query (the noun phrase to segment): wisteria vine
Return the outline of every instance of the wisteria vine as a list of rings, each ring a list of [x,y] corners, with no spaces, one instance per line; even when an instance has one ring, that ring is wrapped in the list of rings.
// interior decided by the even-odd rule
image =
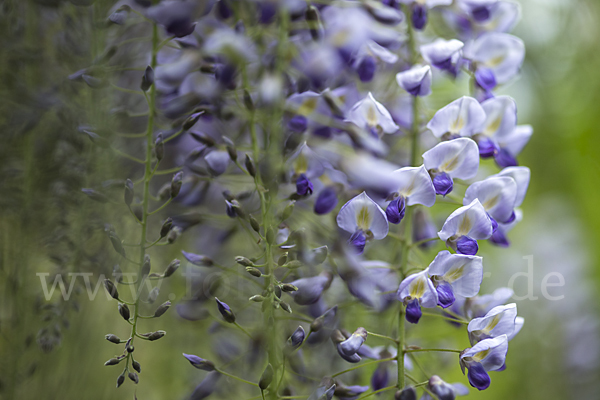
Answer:
[[[108,224],[105,230],[122,263],[136,272],[131,280],[116,266],[115,277],[104,284],[132,331],[126,340],[109,333],[105,339],[124,346],[123,353],[108,360],[105,365],[124,365],[117,387],[128,377],[137,384],[141,367],[134,357],[134,341],[162,339],[164,330],[140,333],[140,320],[161,317],[172,304],[167,300],[148,316],[141,313],[145,302],[153,303],[160,293],[157,286],[142,299],[145,284],[173,276],[181,262],[174,259],[161,274],[152,271],[155,246],[174,245],[183,231],[195,252],[181,251],[189,268],[197,272],[194,294],[177,305],[177,314],[185,320],[201,320],[220,315],[209,332],[223,332],[223,338],[199,332],[203,340],[210,340],[219,363],[181,348],[191,365],[208,373],[190,396],[197,400],[218,392],[224,399],[242,393],[253,399],[361,399],[392,390],[396,399],[437,398],[445,400],[469,393],[466,385],[445,383],[437,363],[423,367],[419,353],[454,353],[471,386],[482,391],[492,384],[489,372],[505,370],[508,344],[524,325],[507,287],[489,294],[480,294],[484,268],[479,246],[509,246],[508,232],[519,222],[531,172],[516,159],[532,134],[531,126],[517,125],[516,101],[495,91],[516,79],[526,54],[522,40],[508,33],[519,19],[519,4],[505,0],[268,1],[133,1],[116,3],[107,21],[111,42],[104,58],[70,77],[111,94],[115,123],[110,133],[87,126],[81,129],[94,143],[123,157],[131,166],[125,181],[124,202],[141,233],[121,232],[127,224]],[[423,317],[459,328],[472,347],[451,347],[443,337],[435,348],[413,333]],[[229,291],[207,286],[209,271],[215,270]],[[94,201],[109,201],[100,189],[83,189]],[[119,286],[134,286],[133,299],[125,300]],[[143,158],[134,154],[136,140],[143,141]],[[457,93],[465,95],[436,110],[431,108],[449,100]],[[362,371],[370,371],[370,385],[363,386]],[[376,348],[365,344],[367,338],[384,344]],[[143,133],[120,131],[144,125]],[[247,351],[238,347],[248,339]]]

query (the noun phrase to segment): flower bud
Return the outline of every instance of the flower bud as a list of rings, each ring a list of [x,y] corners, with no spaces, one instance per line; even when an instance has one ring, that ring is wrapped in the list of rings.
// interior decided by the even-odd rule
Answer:
[[[271,364],[268,364],[261,377],[259,381],[259,388],[264,391],[266,389],[267,389],[273,380],[274,372],[273,368]]]
[[[256,175],[256,171],[254,163],[247,153],[246,155],[245,158],[245,166],[249,174],[253,177],[257,176]]]
[[[288,253],[284,253],[279,257],[278,262],[277,262],[279,266],[282,266],[287,263],[288,259]]]
[[[298,290],[298,289],[299,288],[292,284],[286,283],[281,286],[281,289],[285,292],[294,292]]]
[[[144,254],[144,260],[140,271],[141,275],[142,280],[143,279],[149,275],[151,268],[151,264],[150,257],[147,253],[145,256]]]
[[[164,331],[160,330],[151,333],[147,336],[150,341],[154,341],[162,338],[167,333]]]
[[[91,199],[98,202],[103,203],[108,203],[109,199],[103,194],[93,189],[87,188],[81,189],[81,191],[85,194]]]
[[[125,183],[124,197],[124,201],[127,206],[130,206],[133,201],[134,197],[134,186],[133,182],[129,179],[127,179]]]
[[[183,172],[180,171],[173,176],[171,183],[170,190],[170,194],[171,198],[175,198],[179,194],[182,184],[183,176]]]
[[[315,6],[311,5],[306,9],[305,18],[308,24],[311,36],[314,41],[318,41],[323,35],[323,28],[320,22],[319,11]]]
[[[119,303],[118,308],[118,310],[121,316],[127,321],[130,319],[130,311],[127,305],[123,303]]]
[[[210,372],[215,370],[215,366],[213,362],[205,359],[203,359],[195,355],[187,354],[183,353],[183,355],[190,363],[190,364],[196,368],[201,370]]]
[[[149,90],[155,80],[155,75],[154,71],[151,66],[147,66],[147,67],[142,77],[141,85],[140,86],[141,90],[145,92]]]
[[[246,272],[247,272],[251,275],[256,277],[260,277],[262,276],[262,272],[258,269],[254,267],[246,267]]]
[[[167,242],[170,244],[174,243],[181,235],[182,233],[182,231],[180,227],[173,227],[167,236]]]
[[[105,362],[104,365],[107,366],[111,366],[119,364],[122,360],[123,359],[118,357],[116,358],[112,358]]]
[[[260,233],[260,226],[257,220],[251,215],[249,215],[249,221],[252,228],[255,232]]]
[[[201,143],[209,147],[213,147],[216,143],[214,139],[203,132],[193,132],[193,131],[189,133],[192,137],[192,138]]]
[[[105,337],[108,341],[112,343],[119,344],[121,343],[121,341],[119,337],[113,334],[107,334]]]
[[[210,267],[214,265],[214,263],[212,259],[207,256],[188,252],[184,251],[182,251],[182,253],[186,259],[186,260],[192,264],[197,266]]]
[[[302,326],[299,326],[294,332],[288,339],[287,343],[291,348],[295,349],[299,347],[304,341],[306,336],[306,334]]]
[[[231,309],[230,308],[226,303],[222,302],[217,298],[215,297],[216,303],[217,301],[217,306],[219,311],[223,317],[224,320],[229,323],[234,323],[235,321],[235,316]]]
[[[173,219],[170,217],[168,217],[164,222],[161,228],[160,233],[160,237],[163,238],[167,236],[173,225]]]
[[[456,395],[453,387],[449,384],[444,381],[437,375],[433,375],[429,380],[429,390],[434,394],[441,400],[454,400]]]
[[[248,91],[246,90],[244,90],[243,95],[244,104],[246,108],[250,111],[253,111],[254,109],[254,104],[252,99]]]
[[[275,230],[271,227],[269,227],[266,233],[266,237],[267,243],[272,244],[274,244],[276,235],[275,234]]]
[[[258,302],[263,302],[265,299],[266,298],[261,295],[254,295],[249,298],[249,301]]]
[[[284,221],[289,218],[292,214],[294,209],[295,201],[291,201],[284,209],[281,216],[281,220]]]
[[[170,308],[171,304],[171,302],[170,301],[166,301],[166,302],[159,306],[156,310],[154,314],[154,317],[157,318],[161,316]]]
[[[163,274],[164,277],[169,277],[179,268],[180,264],[180,260],[176,259],[169,264],[167,268]]]
[[[205,112],[201,111],[191,115],[184,121],[182,125],[182,129],[185,131],[190,129],[196,124],[200,117]]]
[[[117,379],[117,382],[116,387],[118,388],[123,384],[125,379],[124,375],[120,375]]]
[[[161,161],[164,157],[164,144],[163,137],[162,133],[158,133],[157,138],[155,142],[155,145],[154,150],[157,161]]]
[[[128,375],[129,379],[135,383],[136,384],[138,384],[139,380],[137,373],[133,372],[129,372]]]
[[[285,311],[291,314],[292,313],[292,309],[290,305],[287,303],[283,301],[282,301],[279,303],[281,308]]]
[[[233,141],[227,137],[223,136],[223,140],[225,143],[227,152],[231,161],[236,162],[238,157],[236,147]]]
[[[250,267],[254,266],[254,263],[247,258],[242,256],[236,256],[235,259],[236,262],[241,265],[246,267]]]
[[[119,298],[119,294],[116,287],[113,282],[108,279],[106,279],[105,278],[104,283],[105,288],[110,295],[115,299],[117,299]]]
[[[109,233],[109,237],[111,241],[111,243],[115,251],[122,256],[125,257],[126,255],[125,251],[122,245],[122,243],[120,239],[116,234],[116,233],[112,231],[110,232]]]
[[[141,373],[141,366],[139,362],[135,360],[132,361],[132,366],[136,372]]]
[[[416,400],[417,398],[417,394],[415,388],[411,387],[406,387],[405,389],[399,390],[395,393],[394,398],[396,400]]]

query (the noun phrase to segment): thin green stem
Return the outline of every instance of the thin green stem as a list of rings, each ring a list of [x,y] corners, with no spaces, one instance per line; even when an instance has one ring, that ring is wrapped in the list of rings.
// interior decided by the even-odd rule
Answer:
[[[462,351],[463,350],[451,349],[434,348],[426,349],[422,349],[418,348],[420,349],[405,349],[404,351],[405,353],[422,352],[444,352],[461,353]]]
[[[237,380],[244,383],[257,387],[259,387],[257,383],[251,382],[249,381],[232,374],[230,374],[220,369],[217,368],[214,370],[221,374]]]
[[[371,332],[367,332],[369,336],[372,336],[381,338],[386,339],[395,343],[399,342],[395,339],[388,336],[375,333]]]
[[[253,339],[252,335],[244,328],[236,322],[234,322],[234,325],[245,334],[251,339]]]

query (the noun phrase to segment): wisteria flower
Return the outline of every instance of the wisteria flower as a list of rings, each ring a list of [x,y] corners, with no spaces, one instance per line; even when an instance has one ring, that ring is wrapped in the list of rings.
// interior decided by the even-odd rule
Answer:
[[[485,339],[494,338],[503,335],[510,337],[515,332],[517,312],[517,308],[515,302],[507,305],[494,307],[484,317],[476,318],[470,321],[467,328],[471,345],[473,345]]]
[[[517,122],[517,108],[514,99],[508,96],[498,96],[484,101],[481,105],[486,115],[485,120],[478,131],[473,138],[478,143],[481,157],[485,158],[495,156],[500,150],[500,146],[498,140],[509,135],[515,130]]]
[[[434,7],[439,6],[448,6],[452,4],[452,0],[400,0],[400,2],[406,4],[410,5],[411,13],[411,21],[414,28],[418,30],[422,30],[426,25],[428,21],[428,11]]]
[[[474,183],[466,190],[463,205],[469,204],[477,198],[492,220],[492,224],[496,227],[498,222],[506,223],[514,218],[514,210],[516,202],[517,192],[517,185],[514,179],[509,176],[493,176],[484,180]]]
[[[383,134],[389,134],[397,132],[399,128],[393,120],[388,110],[369,93],[368,96],[356,103],[348,113],[347,120],[352,123],[372,134],[373,136],[378,137]]]
[[[396,80],[399,86],[401,87],[413,96],[428,96],[431,92],[432,75],[430,66],[426,65],[427,66],[415,66],[408,70],[401,72],[396,75]]]
[[[363,252],[367,241],[372,239],[379,240],[384,238],[388,235],[389,227],[388,222],[384,211],[364,192],[347,202],[340,210],[336,219],[338,226],[342,229],[352,234],[349,243],[358,250],[359,254]]]
[[[421,307],[430,308],[435,308],[438,303],[438,297],[437,292],[432,282],[429,278],[429,271],[427,269],[417,273],[413,274],[404,279],[399,286],[397,293],[398,300],[402,301],[406,306],[406,312],[405,316],[407,321],[414,324],[418,323],[422,315]]]
[[[456,39],[446,40],[439,38],[433,42],[422,46],[420,48],[421,53],[426,62],[439,69],[447,71],[455,75],[457,74],[457,65],[461,59],[464,43]]]
[[[499,2],[499,0],[458,0],[457,2],[460,8],[471,17],[474,21],[479,22],[483,22],[487,21],[495,8]]]
[[[494,157],[497,164],[503,168],[518,165],[516,158],[518,155],[529,141],[533,133],[533,128],[529,125],[519,125],[510,133],[505,136],[496,138],[500,149]]]
[[[445,250],[438,253],[434,260],[429,266],[429,273],[436,289],[438,296],[438,305],[444,308],[451,306],[455,300],[455,294],[465,297],[474,297],[479,291],[481,282],[483,278],[483,272],[482,257],[458,254],[453,254]]]
[[[477,145],[474,141],[468,138],[460,138],[458,139],[442,142],[437,145],[423,154],[424,164],[432,177],[433,184],[436,190],[436,193],[444,196],[451,192],[453,188],[453,179],[472,179],[476,174],[479,167],[479,153]]]
[[[389,222],[396,224],[400,223],[405,213],[405,207],[420,204],[430,208],[435,202],[436,192],[429,174],[424,166],[419,167],[405,167],[397,170],[392,173],[394,180],[398,186],[397,190],[390,195],[392,200],[388,205],[386,209],[386,215]]]
[[[469,383],[474,387],[480,390],[487,389],[491,382],[488,372],[498,370],[504,365],[508,348],[508,339],[506,335],[502,335],[495,338],[483,340],[472,347],[467,349],[460,354],[460,364],[464,374],[464,368],[468,368],[468,375]]]
[[[468,205],[462,207],[454,211],[447,219],[438,235],[448,246],[452,248],[460,254],[475,255],[478,250],[477,240],[482,240],[490,238],[493,232],[493,228],[492,223],[484,208],[476,198]]]
[[[473,136],[480,129],[486,118],[485,111],[477,100],[471,97],[463,96],[444,107],[438,111],[427,125],[427,127],[435,136],[439,138],[447,134],[451,137],[464,136]]]

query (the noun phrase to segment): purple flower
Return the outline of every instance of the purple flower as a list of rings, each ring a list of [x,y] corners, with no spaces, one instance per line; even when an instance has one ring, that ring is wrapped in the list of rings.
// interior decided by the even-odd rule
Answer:
[[[335,188],[330,186],[327,186],[320,191],[315,202],[314,207],[314,212],[319,215],[326,214],[334,210],[337,205],[338,201],[337,194]]]
[[[444,308],[446,308],[454,303],[455,294],[465,297],[474,297],[479,291],[483,276],[483,271],[482,258],[477,256],[460,254],[453,254],[445,250],[438,253],[438,254],[428,268],[434,285],[438,294],[438,304]]]
[[[215,366],[211,361],[204,359],[200,358],[199,356],[187,354],[183,353],[183,356],[189,361],[191,365],[198,369],[206,371],[213,371],[215,370]]]
[[[408,322],[417,323],[421,316],[421,307],[432,308],[436,308],[438,301],[438,297],[437,292],[432,282],[429,278],[428,269],[411,275],[402,281],[398,289],[397,294],[398,299],[406,304],[406,318]]]
[[[490,384],[490,379],[487,372],[500,369],[504,364],[508,347],[507,335],[502,335],[495,338],[487,339],[482,340],[471,348],[467,349],[461,353],[460,358],[461,368],[469,368],[468,376],[470,384],[480,390],[486,389]]]
[[[348,201],[340,210],[336,219],[339,227],[353,235],[353,240],[357,240],[362,235],[367,240],[373,239],[378,240],[382,239],[387,236],[389,229],[387,218],[385,213],[364,191],[361,194]]]
[[[347,120],[352,123],[365,130],[378,136],[382,134],[389,134],[397,132],[399,128],[392,118],[389,112],[381,103],[377,102],[370,92],[368,96],[356,103],[348,113]]]
[[[446,134],[453,136],[472,136],[477,133],[486,118],[486,113],[478,101],[472,97],[464,96],[452,102],[438,111],[427,125],[427,128],[437,137],[441,137]]]
[[[400,222],[404,215],[406,205],[411,206],[417,204],[421,204],[431,208],[435,202],[435,198],[436,192],[430,176],[425,167],[405,167],[392,172],[391,174],[394,182],[397,188],[389,197],[394,198],[385,211],[389,221],[396,224]]]
[[[464,206],[470,203],[477,198],[490,217],[494,220],[500,222],[506,222],[512,217],[516,202],[517,190],[517,185],[514,179],[509,176],[492,176],[481,181],[473,183],[466,191],[463,201]]]
[[[305,174],[299,174],[301,175],[297,178],[296,185],[296,193],[301,196],[311,195],[313,192],[313,185],[311,181],[309,180]]]
[[[485,316],[471,320],[467,328],[471,345],[473,345],[485,339],[494,338],[503,335],[509,337],[514,333],[516,326],[517,308],[515,302],[507,305],[494,307]]]
[[[476,66],[476,70],[480,68],[485,68],[493,73],[495,80],[498,84],[505,84],[519,72],[525,56],[525,49],[522,40],[510,34],[494,32],[490,32],[482,35],[466,48],[464,52],[464,57],[472,61]]]
[[[467,254],[474,255],[473,250],[477,251],[477,245],[476,240],[488,239],[492,235],[493,231],[492,224],[485,210],[479,201],[476,199],[469,204],[454,211],[447,219],[438,235],[448,246],[453,248],[458,251],[463,251]],[[460,242],[460,247],[457,246]]]
[[[417,65],[408,70],[401,72],[396,75],[396,80],[399,86],[414,96],[428,96],[431,92],[432,75],[430,66],[421,66]]]
[[[358,352],[367,337],[367,332],[364,328],[360,327],[347,339],[337,345],[337,350],[341,355],[350,356]]]
[[[423,154],[424,165],[432,176],[435,189],[437,194],[445,195],[451,191],[453,187],[453,179],[470,179],[475,176],[479,167],[479,150],[477,144],[472,140],[468,138],[460,138],[440,143]]]
[[[386,216],[389,222],[395,224],[399,224],[403,218],[405,214],[405,200],[403,196],[400,196],[390,202],[385,210]]]
[[[456,66],[462,56],[462,48],[464,47],[464,43],[456,39],[446,40],[439,38],[433,42],[420,47],[421,53],[426,62],[439,69],[448,71],[453,74],[456,74]]]
[[[298,288],[298,290],[291,293],[292,296],[295,302],[300,305],[308,305],[316,303],[320,298],[324,290],[328,289],[333,279],[333,275],[327,272],[324,272],[319,275],[312,277],[299,279],[290,283]]]
[[[230,307],[225,303],[221,301],[217,298],[215,296],[215,298],[217,305],[219,311],[223,317],[224,320],[229,323],[234,323],[235,321],[235,316]]]

